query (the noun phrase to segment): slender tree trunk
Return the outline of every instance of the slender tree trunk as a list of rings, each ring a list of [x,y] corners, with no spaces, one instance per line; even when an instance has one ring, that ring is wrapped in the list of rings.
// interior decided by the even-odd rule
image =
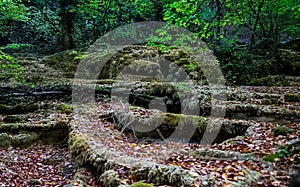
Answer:
[[[276,55],[277,53],[278,43],[279,45],[280,39],[279,33],[278,22],[277,24],[278,20],[278,13],[277,11],[274,17],[274,25],[273,30],[274,28],[273,35],[274,44],[273,47],[273,54]]]
[[[221,7],[222,8],[219,0],[216,1],[217,11],[217,22],[218,24],[216,33],[217,39],[217,45],[220,46],[221,46],[221,37],[220,39],[221,31],[221,22],[220,24],[222,15],[221,11]]]
[[[73,33],[74,28],[73,25],[73,21],[75,18],[75,13],[71,11],[70,12],[70,7],[72,7],[74,3],[74,0],[60,0],[60,5],[61,11],[60,15],[61,21],[60,20],[61,34],[61,39],[62,45],[64,50],[66,50],[74,48]]]
[[[264,4],[264,0],[262,0],[258,7],[258,8],[257,12],[254,12],[254,14],[256,14],[255,22],[253,27],[250,39],[250,41],[249,48],[251,52],[253,50],[253,46],[255,41],[255,34],[258,23],[259,23],[261,10]]]

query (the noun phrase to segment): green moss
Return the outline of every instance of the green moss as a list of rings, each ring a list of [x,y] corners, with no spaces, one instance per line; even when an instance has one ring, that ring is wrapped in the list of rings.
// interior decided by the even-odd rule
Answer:
[[[135,183],[129,186],[130,187],[154,187],[154,185],[152,184],[150,184],[142,182],[138,182],[136,183]]]
[[[73,56],[79,55],[78,54],[78,52],[74,50],[73,50],[69,52],[68,55]]]
[[[101,186],[106,187],[115,187],[120,185],[121,181],[117,172],[112,170],[107,170],[109,171],[106,171],[100,176],[99,181],[101,185]]]
[[[18,134],[13,136],[12,137],[11,143],[13,147],[17,147],[24,148],[28,147],[33,144],[37,142],[39,139],[39,138],[38,134],[37,134],[33,132],[26,132],[22,134]]]
[[[6,115],[8,116],[4,116],[3,121],[3,123],[16,123],[21,122],[25,122],[27,121],[23,118],[18,116],[10,115]]]
[[[275,154],[270,154],[265,156],[262,158],[264,161],[273,162],[275,162],[273,161],[277,158],[280,158],[280,154],[278,153],[273,153]]]
[[[271,105],[272,103],[272,101],[268,99],[264,99],[260,102],[264,105]]]
[[[133,111],[142,107],[137,106],[129,106],[129,110]]]
[[[273,86],[274,84],[271,79],[271,77],[263,77],[261,78],[253,79],[250,84],[250,85],[257,86]]]
[[[1,124],[0,126],[0,130],[6,131],[10,131],[14,132],[19,130],[21,125],[22,124],[12,123],[4,123],[6,124]]]
[[[300,96],[298,94],[290,93],[286,93],[284,96],[285,101],[288,102],[300,102]]]
[[[21,114],[29,112],[32,112],[40,108],[39,107],[37,104],[33,103],[19,103],[19,104],[12,106],[10,105],[0,104],[0,113],[3,114]]]
[[[87,146],[86,140],[84,135],[70,134],[70,137],[68,141],[69,142],[70,152],[71,152],[73,156],[77,156],[84,151],[86,151],[88,148],[88,144]]]
[[[69,114],[72,113],[73,109],[73,107],[67,104],[62,104],[59,106],[59,110],[60,110],[65,113]]]
[[[169,124],[169,127],[176,127],[182,115],[181,114],[167,113],[166,113],[164,117],[163,125],[164,124]]]
[[[281,85],[285,87],[290,86],[291,86],[290,82],[287,80],[283,80],[281,83]]]
[[[6,133],[0,133],[0,148],[7,148],[11,146],[11,141],[9,135]]]
[[[291,134],[295,132],[295,130],[291,128],[289,128],[282,126],[276,126],[278,127],[274,127],[271,131],[271,133],[273,136],[277,136],[281,135],[286,136],[287,134]]]

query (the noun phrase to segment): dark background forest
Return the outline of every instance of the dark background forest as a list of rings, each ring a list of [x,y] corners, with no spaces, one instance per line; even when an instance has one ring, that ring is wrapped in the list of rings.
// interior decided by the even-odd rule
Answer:
[[[213,49],[220,62],[221,68],[229,84],[248,84],[253,83],[253,78],[270,75],[299,75],[299,55],[293,52],[299,51],[300,35],[300,0],[281,0],[277,1],[269,0],[185,0],[178,1],[170,0],[155,1],[151,0],[48,0],[1,0],[0,5],[0,58],[8,60],[2,67],[2,71],[18,67],[7,54],[19,52],[42,54],[53,54],[60,51],[74,49],[83,51],[104,34],[120,26],[135,22],[146,21],[164,21],[187,29],[204,41]],[[292,51],[283,50],[288,48]]]

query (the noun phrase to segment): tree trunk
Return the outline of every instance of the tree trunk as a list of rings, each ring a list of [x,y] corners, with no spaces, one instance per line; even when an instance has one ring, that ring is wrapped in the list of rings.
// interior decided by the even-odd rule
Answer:
[[[217,44],[220,48],[221,44],[221,22],[220,24],[222,15],[221,11],[221,7],[222,8],[219,0],[216,1],[217,7],[217,22],[218,24],[216,32],[217,40]]]
[[[260,16],[261,10],[264,4],[264,0],[262,0],[260,4],[259,5],[257,12],[253,11],[253,12],[256,16],[254,25],[252,31],[250,39],[250,43],[249,46],[251,52],[253,50],[253,46],[255,42],[255,37],[254,39],[255,35],[256,29],[260,19]]]
[[[61,21],[60,19],[61,35],[61,39],[62,45],[64,50],[66,50],[74,48],[73,33],[74,28],[73,27],[73,21],[75,18],[75,13],[72,11],[70,11],[74,3],[74,0],[61,0],[60,3],[61,12],[60,15]]]

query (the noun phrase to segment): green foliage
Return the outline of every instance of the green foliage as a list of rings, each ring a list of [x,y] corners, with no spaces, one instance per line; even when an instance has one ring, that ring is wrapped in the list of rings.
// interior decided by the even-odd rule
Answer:
[[[252,53],[257,42],[267,38],[274,42],[271,53],[276,57],[276,48],[281,40],[288,36],[299,37],[300,33],[300,15],[299,17],[300,0],[275,1],[267,0],[221,0],[215,1],[205,0],[201,1],[195,0],[182,0],[165,5],[164,20],[172,24],[183,27],[195,33],[200,38],[212,44],[221,62],[222,69],[225,74],[226,79],[232,84],[242,84],[249,83],[251,78],[255,77],[255,70],[257,67],[256,61],[252,61],[251,56],[238,54],[232,54],[240,49],[242,41],[243,47],[247,47]],[[246,38],[246,40],[241,40],[241,38]]]
[[[62,104],[59,106],[59,110],[60,110],[65,113],[69,114],[73,112],[73,107],[67,104]]]
[[[37,37],[42,37],[46,38],[50,36],[57,35],[61,35],[61,32],[59,28],[59,23],[60,19],[58,14],[58,10],[53,10],[46,6],[39,8],[32,6],[28,8],[28,9],[31,19],[27,21],[26,28],[26,29],[30,30],[34,32],[39,36]]]
[[[10,21],[26,21],[29,19],[26,13],[27,9],[21,2],[23,1],[19,0],[1,0],[0,3],[0,25],[2,25]],[[1,29],[0,31],[3,32]]]
[[[6,79],[11,77],[18,81],[19,82],[24,82],[24,78],[23,73],[24,68],[19,65],[19,64],[13,62],[15,61],[14,58],[8,55],[0,50],[0,80]]]
[[[135,183],[129,186],[132,187],[154,187],[154,185],[153,184],[149,184],[142,182],[139,182]]]
[[[294,129],[283,126],[276,126],[278,127],[274,127],[271,131],[271,133],[273,136],[277,136],[276,137],[280,135],[285,136],[288,134],[291,134],[295,132],[295,131]]]
[[[275,1],[269,0],[246,0],[248,1],[240,0],[235,0],[217,1],[213,2],[209,0],[198,1],[198,0],[184,0],[165,5],[164,20],[168,22],[188,29],[193,32],[197,33],[198,37],[205,39],[210,39],[210,41],[219,41],[219,44],[224,43],[220,41],[224,39],[231,41],[233,36],[244,33],[247,31],[258,39],[267,38],[272,38],[275,42],[280,34],[299,34],[299,24],[295,25],[295,23],[299,23],[300,19],[299,13],[300,5],[299,7],[300,0]]]
[[[256,65],[252,60],[252,58],[250,54],[245,50],[235,50],[233,49],[228,51],[224,50],[216,50],[216,54],[220,62],[220,66],[222,70],[227,81],[227,84],[236,85],[240,85],[247,84],[251,81],[251,77],[255,77],[257,72],[256,71]]]
[[[197,67],[198,69],[198,63],[196,62],[192,62],[192,63],[184,65],[182,66],[188,71],[192,71],[196,69]]]
[[[277,159],[280,159],[281,158],[279,154],[280,153],[273,153],[275,154],[270,154],[263,157],[262,159],[265,161],[269,162],[273,162]]]
[[[21,0],[3,0],[1,1],[0,2],[0,35],[5,34],[9,32],[7,25],[11,26],[13,22],[24,22],[29,20],[29,17],[27,15],[27,8],[23,5]],[[0,79],[6,79],[12,77],[16,80],[20,82],[24,82],[24,77],[22,76],[24,68],[23,68],[18,64],[14,62],[14,58],[10,56],[3,52],[4,49],[10,49],[14,50],[27,45],[15,44],[11,44],[3,47],[0,47]]]
[[[171,47],[160,43],[150,42],[148,42],[147,45],[153,47],[157,48],[157,49],[163,53],[166,53],[169,49],[170,51]]]
[[[206,0],[183,0],[179,1],[173,0],[163,0],[159,1],[153,0],[120,0],[116,1],[106,0],[70,0],[68,1],[56,0],[47,1],[43,0],[2,0],[0,3],[0,35],[6,35],[12,31],[16,25],[29,32],[39,41],[51,44],[51,41],[65,41],[64,39],[72,38],[72,47],[84,48],[87,47],[99,37],[119,26],[138,21],[163,21],[185,28],[194,33],[197,38],[200,38],[209,43],[214,49],[219,59],[221,67],[227,80],[232,84],[248,84],[252,78],[257,76],[256,69],[260,68],[247,53],[256,51],[256,44],[266,38],[274,41],[273,49],[271,52],[275,57],[277,45],[280,41],[300,36],[300,0],[287,0],[283,1],[263,0],[220,0],[216,1]],[[181,46],[187,41],[195,41],[193,37],[179,34],[175,37],[172,37],[165,28],[157,30],[158,37],[150,38],[148,45],[156,47],[163,53],[167,53],[172,47]],[[197,68],[193,63],[183,67],[191,71]],[[14,49],[18,48],[18,45],[12,44],[9,48]],[[167,46],[168,41],[173,41],[174,46]],[[72,15],[72,19],[68,20],[68,16],[61,16],[64,15]],[[244,47],[248,47],[249,51],[244,51]],[[131,37],[135,37],[136,33],[132,33]],[[26,24],[18,24],[21,22],[26,22]],[[2,53],[1,58],[6,58]],[[10,65],[4,65],[6,69]],[[29,38],[33,36],[25,36]],[[270,68],[269,72],[273,72]],[[57,47],[53,46],[58,51]]]
[[[278,157],[278,159],[287,158],[293,156],[296,154],[298,155],[300,150],[300,146],[299,145],[295,145],[290,144],[282,146],[279,147],[277,152],[272,154],[267,155],[263,157],[263,160],[270,162],[274,162]],[[300,157],[298,156],[294,161],[299,163],[300,161]]]

